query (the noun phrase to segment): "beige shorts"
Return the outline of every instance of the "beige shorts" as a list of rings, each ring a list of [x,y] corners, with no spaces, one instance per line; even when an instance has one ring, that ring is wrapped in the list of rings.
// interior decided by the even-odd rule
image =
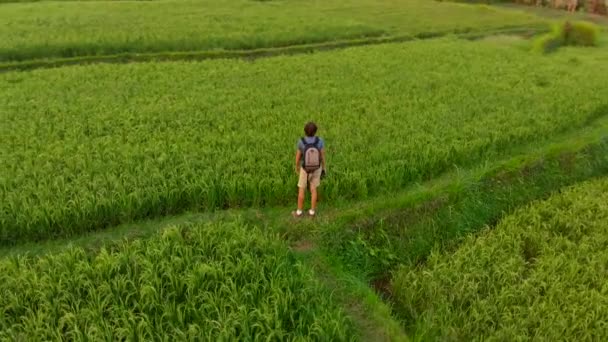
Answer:
[[[320,184],[320,180],[322,171],[322,167],[317,170],[309,174],[302,168],[300,170],[299,176],[298,187],[301,188],[306,188],[308,184],[311,188],[316,189]]]

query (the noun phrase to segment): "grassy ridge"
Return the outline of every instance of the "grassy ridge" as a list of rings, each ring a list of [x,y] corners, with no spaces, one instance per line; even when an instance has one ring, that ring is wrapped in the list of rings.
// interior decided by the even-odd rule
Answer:
[[[65,339],[122,340],[127,339],[146,340],[161,339],[184,340],[198,339],[211,340],[253,339],[276,340],[347,340],[356,335],[351,323],[323,288],[312,277],[312,273],[295,260],[279,240],[255,228],[236,223],[199,224],[189,228],[172,227],[149,239],[126,243],[118,243],[95,254],[88,254],[78,248],[38,258],[18,257],[0,260],[0,297],[0,339],[21,340],[52,340]]]
[[[293,198],[295,175],[291,167],[295,143],[304,122],[312,118],[321,124],[321,134],[328,140],[330,182],[323,187],[326,198],[362,198],[437,176],[456,165],[465,166],[490,160],[526,143],[540,142],[557,133],[585,126],[606,114],[604,98],[598,91],[604,81],[599,71],[606,65],[594,57],[577,57],[579,66],[564,73],[562,65],[578,54],[572,50],[546,58],[506,47],[500,47],[484,42],[466,42],[450,39],[351,49],[319,55],[275,58],[256,62],[227,61],[79,67],[27,73],[7,73],[0,76],[0,109],[5,115],[0,129],[5,140],[0,149],[5,163],[0,164],[1,228],[2,243],[71,235],[131,220],[201,209],[282,204]],[[568,90],[570,97],[553,96]]]
[[[392,0],[304,1],[290,1],[264,2],[245,0],[184,0],[180,1],[108,2],[46,2],[23,4],[4,4],[0,13],[0,62],[29,60],[33,59],[112,55],[124,53],[152,53],[156,52],[212,50],[216,49],[235,50],[275,47],[386,35],[413,35],[447,31],[458,32],[501,27],[505,25],[526,25],[541,22],[537,17],[505,10],[419,0],[396,1]]]
[[[545,201],[531,205],[502,220],[495,229],[484,231],[477,235],[469,235],[455,253],[433,253],[424,267],[417,269],[404,268],[396,274],[394,282],[394,296],[398,308],[416,323],[411,327],[417,339],[445,339],[468,340],[472,339],[497,340],[545,339],[550,340],[601,340],[608,337],[604,319],[608,313],[605,270],[608,257],[606,250],[608,227],[608,180],[603,178],[570,189]]]

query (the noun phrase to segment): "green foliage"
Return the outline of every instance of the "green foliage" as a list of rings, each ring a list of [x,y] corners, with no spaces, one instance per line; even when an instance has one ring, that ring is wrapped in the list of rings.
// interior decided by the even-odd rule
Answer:
[[[327,139],[330,176],[322,186],[324,200],[362,198],[435,177],[456,165],[465,166],[493,159],[522,144],[537,142],[563,131],[584,126],[601,114],[595,110],[606,98],[596,90],[605,83],[600,60],[579,56],[585,63],[567,74],[559,73],[568,57],[567,53],[548,63],[540,57],[528,56],[524,52],[484,43],[446,39],[351,49],[321,54],[260,60],[255,63],[236,61],[85,66],[0,75],[0,111],[2,115],[0,154],[0,242],[5,243],[72,235],[138,219],[204,209],[285,204],[293,201],[296,179],[292,166],[296,140],[302,133],[302,124],[311,119],[319,122],[321,135]],[[565,92],[571,96],[555,98],[554,94]]]
[[[577,21],[575,22],[567,22],[554,26],[553,31],[538,38],[537,39],[534,44],[534,49],[540,52],[548,53],[556,50],[562,46],[597,46],[600,30],[598,26],[589,22]]]
[[[124,53],[148,53],[174,51],[192,51],[226,49],[251,49],[323,42],[384,35],[403,35],[416,36],[420,34],[454,32],[473,29],[477,30],[538,23],[538,18],[513,11],[496,9],[479,13],[479,9],[447,3],[441,4],[424,0],[393,1],[387,0],[270,1],[264,2],[245,0],[218,1],[214,0],[181,0],[177,1],[148,1],[42,2],[31,4],[4,4],[0,13],[0,62],[63,57],[112,55]]]
[[[266,234],[254,228],[235,223],[201,225],[189,228],[173,227],[150,239],[118,244],[92,255],[78,248],[38,258],[20,257],[0,260],[0,309],[0,340],[83,340],[262,340],[268,341],[303,340],[347,340],[353,337],[352,325],[345,315],[333,302],[330,294],[313,279],[312,273],[295,260],[277,238]]]
[[[424,340],[520,340],[535,339],[558,340],[605,340],[608,334],[603,323],[608,313],[605,270],[608,259],[608,183],[607,179],[600,179],[575,187],[544,202],[538,202],[507,217],[494,229],[487,229],[477,236],[469,235],[458,250],[453,253],[434,252],[422,268],[405,267],[398,272],[393,283],[393,293],[398,307],[410,320],[415,337]]]

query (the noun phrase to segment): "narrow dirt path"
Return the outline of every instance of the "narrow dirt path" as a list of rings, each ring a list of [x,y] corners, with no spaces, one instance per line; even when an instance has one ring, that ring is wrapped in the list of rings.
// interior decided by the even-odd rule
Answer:
[[[392,317],[390,307],[367,285],[335,266],[330,265],[329,259],[316,249],[314,243],[310,241],[304,241],[293,246],[291,250],[303,256],[304,263],[313,270],[317,278],[324,286],[331,290],[338,303],[354,322],[362,341],[379,342],[410,341],[402,327],[403,325]]]

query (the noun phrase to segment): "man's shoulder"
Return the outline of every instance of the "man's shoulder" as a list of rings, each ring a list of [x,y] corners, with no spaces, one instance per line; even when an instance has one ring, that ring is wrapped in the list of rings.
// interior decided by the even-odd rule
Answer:
[[[306,142],[305,144],[305,138],[301,137],[302,138],[298,138],[297,142],[297,146],[299,150],[300,149],[303,150],[305,146]]]
[[[324,148],[325,144],[325,140],[321,137],[317,137],[318,139],[318,144],[320,148]]]

